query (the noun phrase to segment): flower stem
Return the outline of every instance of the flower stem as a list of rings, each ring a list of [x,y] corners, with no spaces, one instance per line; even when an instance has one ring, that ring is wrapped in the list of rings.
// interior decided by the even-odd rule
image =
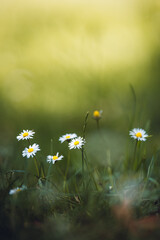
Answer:
[[[64,192],[66,189],[66,181],[69,167],[70,161],[70,152],[68,149],[68,156],[67,161],[67,165],[64,177]]]
[[[38,179],[40,176],[39,175],[39,171],[37,161],[37,160],[34,156],[34,161],[36,169],[38,175]]]
[[[84,149],[82,145],[82,178],[83,190],[85,189],[84,175]]]
[[[84,147],[83,145],[81,150],[82,152],[82,176],[83,190],[85,189],[84,174]],[[88,111],[85,117],[83,129],[83,139],[85,139],[85,135],[86,131],[87,122],[89,114],[89,113]]]
[[[138,161],[136,156],[137,150],[138,140],[136,140],[134,152],[133,158],[134,166],[133,167],[135,171],[137,168]]]
[[[88,114],[86,114],[83,128],[83,139],[85,139],[85,135],[87,123],[88,118],[89,114],[89,112],[86,113]]]
[[[47,187],[48,187],[49,179],[52,165],[52,163],[50,163],[47,171],[47,175],[46,178],[48,179],[47,183]],[[52,152],[50,152],[52,156],[53,154],[53,139],[51,139],[50,146],[50,151]]]
[[[88,173],[93,181],[93,182],[95,185],[97,192],[99,190],[98,187],[98,186],[94,177],[92,173],[92,171],[90,171],[88,161],[87,155],[85,151],[84,150],[85,159],[84,157],[85,162],[88,172]]]
[[[108,166],[107,169],[108,173],[111,186],[115,189],[114,179],[112,171],[111,162],[110,150],[107,150],[106,154],[107,156],[107,162]]]
[[[98,132],[100,130],[99,119],[96,119],[97,127]]]
[[[38,162],[35,156],[34,157],[34,161],[37,173],[39,179],[40,175],[40,174],[38,166]],[[30,146],[31,144],[31,143],[29,139],[28,140]]]

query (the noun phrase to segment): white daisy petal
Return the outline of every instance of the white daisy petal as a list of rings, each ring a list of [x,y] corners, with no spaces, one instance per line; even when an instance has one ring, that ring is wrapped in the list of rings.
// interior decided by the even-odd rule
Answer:
[[[54,164],[56,161],[62,160],[64,156],[63,155],[59,156],[59,152],[58,151],[56,155],[48,155],[47,158],[47,162]]]
[[[133,138],[139,141],[146,141],[146,139],[148,136],[148,134],[146,134],[146,131],[140,128],[134,128],[133,130],[129,131],[129,135]]]
[[[11,189],[9,192],[10,195],[12,195],[24,190],[28,188],[24,185],[20,188],[18,187],[14,189]]]
[[[74,149],[78,148],[78,149],[82,148],[82,147],[85,143],[85,141],[82,137],[78,137],[74,139],[69,143],[69,149]]]
[[[18,141],[23,140],[32,139],[34,134],[36,133],[31,130],[23,130],[23,132],[22,132],[16,137]]]
[[[25,157],[26,156],[28,158],[32,157],[32,159],[34,155],[35,157],[36,152],[39,151],[40,151],[39,145],[34,143],[34,144],[29,146],[29,148],[25,148],[22,153],[22,156]]]
[[[71,141],[69,140],[73,139],[77,137],[77,134],[73,133],[74,134],[69,133],[68,135],[68,133],[64,135],[59,138],[59,141],[62,143],[66,141]]]
[[[52,157],[53,156],[49,155],[47,157],[47,162],[51,163],[52,161]]]

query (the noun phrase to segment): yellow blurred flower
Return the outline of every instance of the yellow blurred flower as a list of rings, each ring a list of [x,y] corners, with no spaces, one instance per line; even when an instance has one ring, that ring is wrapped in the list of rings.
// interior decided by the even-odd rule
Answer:
[[[102,116],[102,112],[104,112],[102,110],[98,111],[100,110],[95,110],[93,113],[93,117],[95,120],[99,120]]]

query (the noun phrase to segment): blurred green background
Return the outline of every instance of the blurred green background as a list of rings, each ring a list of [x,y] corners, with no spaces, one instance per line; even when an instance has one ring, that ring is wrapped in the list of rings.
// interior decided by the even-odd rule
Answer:
[[[75,132],[82,135],[83,121],[88,110],[90,114],[87,129],[88,146],[90,154],[97,143],[96,124],[92,117],[93,109],[103,109],[103,117],[100,124],[104,134],[115,155],[115,143],[118,153],[123,151],[128,134],[131,127],[148,127],[149,133],[154,135],[154,145],[156,149],[160,142],[159,135],[160,131],[159,124],[160,120],[159,105],[160,69],[159,65],[160,55],[160,0],[118,0],[114,1],[108,0],[91,1],[87,0],[62,0],[58,1],[50,0],[0,0],[0,151],[1,159],[8,159],[14,167],[14,158],[21,158],[22,144],[17,143],[16,136],[24,129],[34,129],[36,133],[35,142],[40,144],[44,156],[50,154],[50,141],[52,137],[55,152],[62,151],[62,146],[58,141],[59,136],[68,132]],[[137,96],[135,101],[134,90]],[[102,153],[97,150],[98,156]]]

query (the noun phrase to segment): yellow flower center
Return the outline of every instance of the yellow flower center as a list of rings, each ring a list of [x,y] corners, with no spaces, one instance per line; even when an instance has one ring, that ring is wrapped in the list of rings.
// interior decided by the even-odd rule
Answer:
[[[29,148],[28,151],[28,153],[30,153],[34,151],[34,149],[33,148]]]
[[[25,137],[29,135],[28,132],[24,132],[23,135],[23,137]]]
[[[96,110],[96,111],[93,112],[93,116],[97,118],[98,117],[100,117],[100,112]]]
[[[79,143],[79,141],[75,141],[74,144],[74,145],[78,145]]]
[[[69,134],[67,137],[66,135],[66,139],[69,139],[70,138]]]
[[[141,138],[142,136],[141,132],[137,132],[136,134],[136,138],[137,137]]]
[[[57,160],[58,158],[59,157],[55,155],[54,157],[53,155],[53,160]]]
[[[22,189],[17,189],[16,192],[20,192],[21,190]]]

